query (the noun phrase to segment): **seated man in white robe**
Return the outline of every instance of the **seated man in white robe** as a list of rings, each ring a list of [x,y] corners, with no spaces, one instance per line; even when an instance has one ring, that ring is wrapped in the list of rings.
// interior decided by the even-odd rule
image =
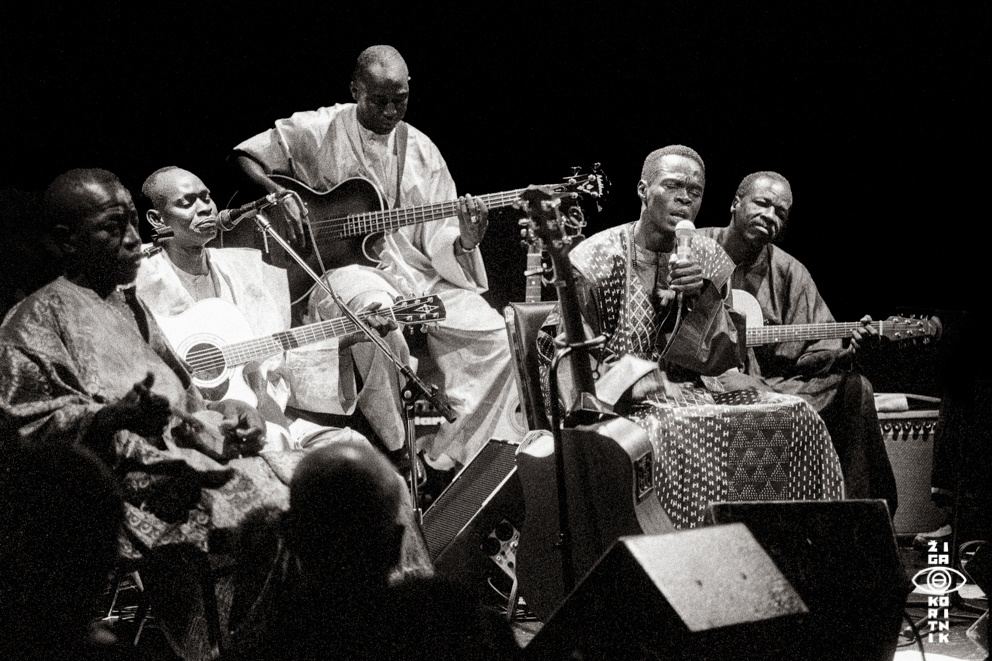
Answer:
[[[348,415],[353,412],[356,399],[352,360],[345,348],[364,337],[362,333],[324,339],[309,346],[284,352],[280,340],[265,343],[261,339],[289,329],[290,306],[286,270],[263,263],[260,251],[238,248],[205,248],[217,234],[217,208],[208,188],[192,173],[176,167],[165,167],[149,175],[141,191],[150,207],[145,217],[155,229],[170,228],[174,234],[161,251],[142,262],[136,282],[138,296],[152,310],[175,348],[184,356],[195,356],[193,345],[202,334],[214,333],[227,343],[259,339],[241,352],[246,359],[243,373],[235,372],[212,388],[200,388],[208,399],[225,396],[238,397],[256,405],[268,423],[266,449],[289,449],[360,437],[356,431],[317,426],[302,419],[291,420],[284,414],[287,404],[297,407],[296,394],[306,401],[320,401],[322,411]],[[366,321],[385,333],[396,325],[373,314]]]
[[[447,319],[427,333],[427,355],[443,379],[443,387],[458,420],[442,423],[434,439],[424,442],[427,460],[440,469],[467,462],[491,437],[509,438],[513,432],[508,403],[515,387],[503,317],[480,296],[488,289],[488,276],[478,247],[486,231],[488,210],[476,199],[457,197],[454,181],[437,147],[424,133],[403,122],[409,94],[409,71],[401,55],[391,46],[372,46],[360,54],[350,88],[356,103],[337,104],[276,121],[275,127],[246,140],[235,148],[236,162],[250,180],[269,193],[284,191],[289,177],[316,191],[330,192],[347,180],[360,176],[374,184],[384,208],[403,210],[448,202],[449,216],[416,222],[423,211],[412,211],[395,225],[388,223],[377,269],[349,258],[328,265],[324,279],[348,305],[361,306],[373,301],[388,304],[396,295],[439,294],[447,311]],[[357,403],[395,462],[404,442],[403,406],[397,369],[370,345],[356,345],[352,350],[364,384]],[[335,304],[319,289],[308,300],[309,281],[298,288],[291,274],[290,291],[313,318],[338,315]],[[400,332],[386,336],[394,353],[405,362],[411,350]],[[285,226],[291,236],[301,235],[303,229],[298,216]],[[322,218],[310,218],[311,228]]]
[[[249,512],[258,508],[285,509],[288,505],[288,480],[302,452],[260,452],[265,443],[265,422],[256,409],[237,399],[206,403],[145,304],[128,285],[135,280],[142,254],[137,228],[138,217],[129,193],[112,173],[103,170],[73,170],[57,178],[45,193],[44,204],[51,233],[64,253],[64,275],[25,299],[0,326],[0,425],[17,431],[16,438],[0,445],[0,459],[26,447],[58,444],[87,446],[109,466],[120,483],[124,495],[126,528],[120,538],[122,556],[144,561],[142,572],[166,580],[146,582],[166,598],[156,600],[156,618],[174,634],[169,640],[184,658],[208,658],[189,621],[203,611],[195,607],[198,591],[178,589],[179,582],[193,580],[189,564],[175,560],[231,550],[224,545]],[[410,533],[406,540],[422,549],[419,537]],[[155,572],[146,572],[150,562],[158,565]]]

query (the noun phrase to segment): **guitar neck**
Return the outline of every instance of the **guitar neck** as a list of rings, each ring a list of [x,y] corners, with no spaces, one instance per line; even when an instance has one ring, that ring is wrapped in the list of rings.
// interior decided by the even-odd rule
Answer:
[[[860,322],[835,322],[827,323],[792,325],[775,325],[750,328],[746,329],[747,341],[747,346],[758,346],[778,343],[827,339],[844,339],[852,336],[852,331],[863,327]],[[874,322],[878,328],[883,336],[886,322]]]
[[[343,223],[338,233],[339,238],[359,236],[382,231],[390,231],[406,226],[455,216],[457,212],[457,199],[429,205],[391,209],[348,216],[347,222]],[[509,206],[515,202],[524,188],[516,190],[477,196],[490,209]],[[322,221],[316,221],[314,226],[319,227]]]
[[[357,331],[359,327],[346,316],[283,331],[267,336],[230,344],[221,348],[227,365],[238,365],[275,355],[281,352],[301,347],[331,338],[340,337]],[[391,312],[390,310],[380,310],[378,313]],[[359,315],[360,318],[367,315]]]
[[[536,250],[531,250],[527,255],[527,264],[525,274],[526,279],[524,303],[537,303],[542,301],[542,254],[540,248]]]

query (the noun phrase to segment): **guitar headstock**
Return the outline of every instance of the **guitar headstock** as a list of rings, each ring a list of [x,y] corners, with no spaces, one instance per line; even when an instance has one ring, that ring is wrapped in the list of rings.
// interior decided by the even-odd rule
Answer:
[[[563,183],[553,186],[553,192],[563,198],[570,196],[584,196],[595,201],[598,209],[599,201],[608,194],[610,186],[609,180],[603,171],[600,163],[595,163],[589,172],[584,172],[581,167],[573,167],[570,175],[563,178]]]
[[[584,172],[580,166],[573,167],[570,175],[563,178],[563,183],[540,187],[559,199],[562,209],[559,220],[563,233],[572,237],[577,241],[583,238],[582,231],[587,224],[580,204],[591,200],[596,206],[596,211],[600,210],[600,201],[609,193],[610,183],[599,163],[595,163],[589,172]],[[540,248],[541,238],[530,231],[530,223],[528,218],[520,219],[522,243],[534,251]]]
[[[429,324],[443,321],[446,317],[446,312],[442,301],[437,295],[429,295],[399,300],[391,307],[389,311],[393,319],[402,325],[416,325]]]
[[[880,334],[883,338],[893,342],[913,341],[920,340],[925,343],[939,339],[942,332],[942,325],[938,317],[923,318],[895,316],[891,316],[881,324]]]
[[[531,186],[522,192],[516,206],[524,212],[525,217],[520,223],[525,226],[528,235],[541,242],[552,262],[555,272],[559,274],[568,269],[568,252],[582,237],[566,233],[567,222],[563,220],[562,199],[548,187]],[[569,215],[577,213],[581,216],[581,210],[574,206],[567,209]]]

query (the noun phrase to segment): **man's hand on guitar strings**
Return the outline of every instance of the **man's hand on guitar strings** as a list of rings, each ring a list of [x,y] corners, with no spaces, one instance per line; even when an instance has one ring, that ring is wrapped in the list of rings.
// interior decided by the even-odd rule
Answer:
[[[397,329],[398,325],[395,320],[383,314],[375,314],[382,306],[381,302],[371,302],[358,312],[358,316],[362,318],[372,329],[378,333],[380,337],[384,337],[390,332]],[[367,342],[369,339],[364,332],[359,331],[339,338],[339,351],[361,342]]]
[[[279,196],[280,213],[272,215],[281,219],[280,224],[287,242],[294,246],[305,244],[302,219],[307,215],[305,210],[300,204],[296,195],[285,195],[287,189],[280,189]]]
[[[481,198],[474,198],[470,195],[458,197],[457,208],[457,216],[459,220],[460,236],[455,241],[456,255],[459,247],[462,252],[470,252],[475,249],[484,237],[488,224],[488,210]]]
[[[862,327],[852,329],[851,336],[848,341],[847,349],[852,356],[859,351],[871,349],[878,345],[880,339],[880,335],[878,329],[873,323],[871,316],[867,315],[858,320]]]

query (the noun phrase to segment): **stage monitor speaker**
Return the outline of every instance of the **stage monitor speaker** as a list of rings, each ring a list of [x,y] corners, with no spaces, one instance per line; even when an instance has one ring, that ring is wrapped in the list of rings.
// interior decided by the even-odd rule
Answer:
[[[515,459],[516,443],[495,439],[489,441],[466,465],[424,514],[422,527],[426,544],[438,575],[468,582],[482,580],[494,569],[501,570],[513,577],[514,548],[492,549],[494,538],[513,546],[515,538],[513,528],[520,530],[524,517],[523,493],[516,471]]]
[[[750,661],[783,659],[792,634],[807,610],[802,600],[743,524],[686,530],[662,535],[623,537],[612,546],[525,648],[525,658],[542,661],[556,659],[676,659],[711,660],[746,659]]]
[[[891,659],[895,653],[905,600],[912,588],[901,560],[885,500],[853,500],[849,501],[778,501],[711,503],[707,513],[708,522],[719,524],[744,523],[799,593],[810,610],[797,639],[801,648],[817,650],[817,659]]]

